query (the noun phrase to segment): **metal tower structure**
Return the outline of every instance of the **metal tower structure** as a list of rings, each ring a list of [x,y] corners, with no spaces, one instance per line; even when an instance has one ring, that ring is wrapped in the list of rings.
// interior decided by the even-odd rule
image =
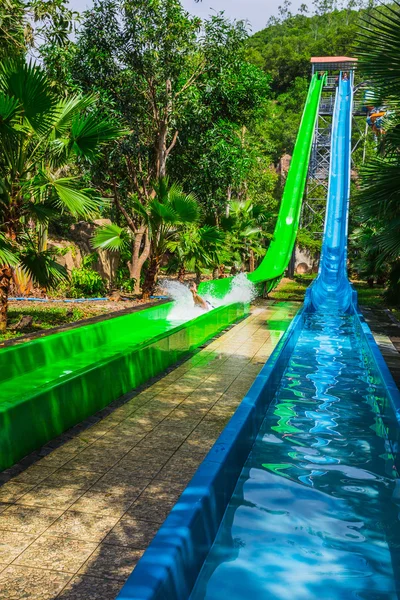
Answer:
[[[355,70],[357,65],[357,59],[348,57],[312,57],[311,62],[313,75],[317,72],[328,72],[327,81],[322,94],[313,142],[305,198],[303,204],[301,223],[301,227],[313,233],[316,238],[322,237],[323,232],[328,185],[330,162],[332,118],[335,100],[335,93],[340,71],[349,73]]]

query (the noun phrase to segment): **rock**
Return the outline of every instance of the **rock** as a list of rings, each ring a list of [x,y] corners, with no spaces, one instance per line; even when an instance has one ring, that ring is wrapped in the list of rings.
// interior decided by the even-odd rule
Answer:
[[[99,273],[101,277],[110,283],[114,280],[119,263],[120,257],[118,252],[111,252],[103,250],[94,251],[91,245],[91,240],[97,227],[112,223],[109,219],[98,219],[90,223],[81,221],[71,226],[71,236],[73,240],[78,247],[83,257],[96,252],[98,257],[97,261],[93,263],[92,268]]]
[[[109,297],[110,302],[111,301],[118,302],[122,301],[122,297],[120,293],[118,291],[114,291]]]
[[[17,323],[9,328],[11,330],[16,331],[20,331],[31,326],[33,322],[33,317],[29,315],[23,315]]]
[[[50,239],[48,242],[48,249],[56,252],[56,261],[67,269],[70,274],[73,268],[80,268],[82,261],[82,255],[80,250],[77,245],[72,242],[68,240],[59,240],[55,241]]]
[[[306,274],[310,272],[310,270],[307,264],[305,263],[299,263],[296,268],[296,273],[299,274]]]

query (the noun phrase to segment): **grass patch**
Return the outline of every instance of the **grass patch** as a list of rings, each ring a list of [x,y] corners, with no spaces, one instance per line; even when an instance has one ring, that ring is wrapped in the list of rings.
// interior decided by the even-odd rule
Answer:
[[[0,340],[7,340],[16,338],[22,335],[39,332],[43,330],[49,329],[77,321],[91,315],[87,315],[85,311],[79,308],[44,306],[38,306],[20,307],[13,304],[9,307],[8,316],[8,329],[5,334],[0,334]],[[31,325],[23,329],[23,331],[16,331],[12,329],[19,321],[24,316],[31,316],[33,320]]]
[[[354,281],[353,284],[358,294],[358,300],[359,304],[364,306],[371,307],[375,307],[386,308],[387,304],[384,299],[383,296],[385,289],[383,286],[375,286],[371,289],[366,282],[360,281]]]
[[[295,275],[293,279],[283,279],[279,285],[269,296],[272,299],[283,301],[294,301],[303,302],[307,288],[312,282],[317,275]],[[400,308],[389,306],[383,296],[385,289],[383,286],[375,286],[371,289],[365,281],[352,281],[353,284],[358,293],[358,300],[360,305],[373,308],[389,308],[395,317],[400,321]]]
[[[278,287],[268,295],[271,299],[283,301],[294,301],[303,302],[306,290],[315,278],[317,276],[313,274],[314,275],[295,275],[293,279],[286,279],[282,280]]]

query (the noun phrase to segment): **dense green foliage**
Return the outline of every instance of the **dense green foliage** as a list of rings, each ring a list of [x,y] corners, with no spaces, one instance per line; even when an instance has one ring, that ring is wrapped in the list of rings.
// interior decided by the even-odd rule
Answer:
[[[366,155],[367,163],[352,188],[362,187],[351,214],[352,245],[350,254],[353,272],[370,280],[389,281],[392,297],[399,280],[399,85],[398,61],[400,20],[398,4],[376,8],[374,0],[347,0],[339,6],[336,0],[314,0],[312,14],[305,4],[293,15],[290,1],[285,0],[266,28],[249,38],[244,22],[232,22],[216,12],[204,22],[185,11],[179,0],[95,0],[93,8],[80,15],[71,11],[66,0],[4,0],[0,10],[0,326],[2,322],[11,281],[25,276],[46,289],[52,286],[73,297],[105,294],[105,283],[89,261],[72,270],[66,283],[67,273],[47,246],[49,231],[66,237],[75,220],[108,217],[111,221],[97,230],[92,247],[120,254],[120,265],[114,281],[123,290],[151,295],[162,265],[182,280],[189,269],[200,279],[205,273],[254,269],[271,240],[284,181],[278,177],[275,167],[284,154],[292,153],[308,88],[311,56],[355,54],[354,41],[358,35],[362,77],[374,79],[378,96],[391,107],[391,115],[385,126],[387,133],[378,145],[371,135],[363,157],[362,146],[354,156],[356,176]],[[314,228],[299,230],[298,246],[317,252],[320,246],[321,216]],[[29,59],[38,58],[40,67]]]
[[[372,280],[387,277],[389,284],[387,292],[387,299],[400,305],[400,138],[400,70],[399,66],[400,50],[400,4],[397,0],[391,6],[378,8],[367,22],[363,21],[359,36],[358,53],[360,57],[360,65],[363,71],[374,83],[375,97],[385,104],[388,110],[384,125],[385,132],[379,141],[377,149],[377,156],[370,160],[361,171],[361,181],[359,197],[359,219],[362,224],[360,236],[364,238],[365,243],[361,256],[367,276]]]
[[[370,0],[347,0],[345,8],[339,9],[335,0],[318,0],[314,1],[315,14],[311,15],[304,4],[296,15],[291,13],[291,3],[286,0],[280,10],[279,16],[271,18],[266,28],[249,38],[247,55],[249,60],[271,75],[272,79],[271,85],[275,101],[270,105],[268,134],[274,147],[274,158],[276,162],[283,154],[292,152],[307,91],[310,74],[310,57],[315,56],[351,56],[354,52],[354,42],[359,30],[360,14],[369,14],[374,2]]]
[[[82,160],[96,160],[103,146],[123,133],[122,129],[105,120],[94,110],[94,96],[71,96],[62,98],[54,92],[45,72],[31,63],[27,64],[22,57],[6,59],[0,63],[0,300],[0,328],[6,328],[7,299],[12,277],[12,268],[17,266],[41,286],[54,287],[67,277],[66,271],[59,265],[46,246],[48,222],[61,212],[68,211],[73,215],[89,218],[98,212],[102,202],[93,189],[86,189],[77,176],[71,174],[71,169]]]

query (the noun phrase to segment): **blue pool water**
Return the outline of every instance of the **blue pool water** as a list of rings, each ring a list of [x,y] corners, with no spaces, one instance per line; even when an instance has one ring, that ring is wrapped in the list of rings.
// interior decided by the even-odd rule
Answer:
[[[394,600],[400,598],[400,485],[379,413],[380,391],[370,380],[351,316],[315,313],[308,316],[275,398],[266,416],[255,444],[242,472],[214,544],[204,565],[191,596],[191,600],[315,600],[345,600],[349,599]]]

